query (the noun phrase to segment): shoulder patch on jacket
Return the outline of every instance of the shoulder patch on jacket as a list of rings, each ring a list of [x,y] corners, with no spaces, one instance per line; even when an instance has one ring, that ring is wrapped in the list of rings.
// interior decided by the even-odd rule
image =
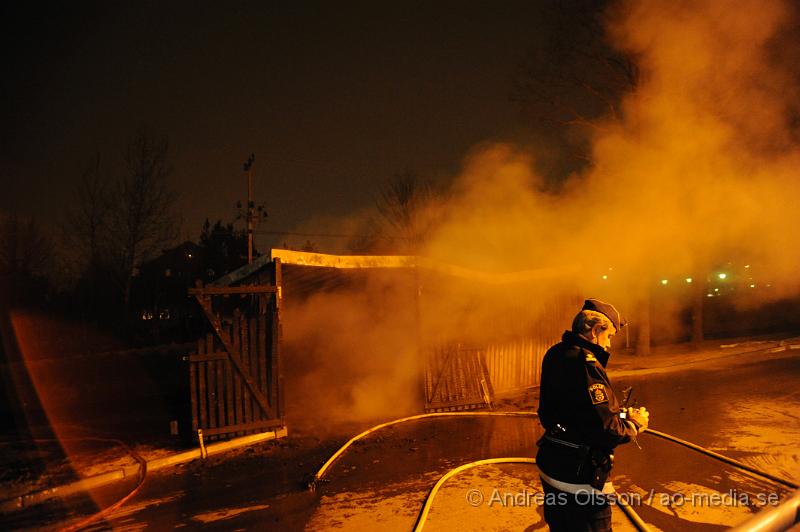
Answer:
[[[585,355],[585,361],[588,363],[596,363],[598,362],[596,358],[591,352],[587,352]]]
[[[602,404],[600,403],[608,402],[608,395],[604,384],[600,383],[596,383],[589,386],[588,391],[593,405]]]

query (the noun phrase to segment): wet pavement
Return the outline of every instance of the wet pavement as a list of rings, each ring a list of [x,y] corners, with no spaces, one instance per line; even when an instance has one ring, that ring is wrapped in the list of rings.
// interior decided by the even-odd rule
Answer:
[[[176,528],[296,530],[411,530],[431,486],[447,471],[466,462],[492,457],[533,456],[539,429],[535,418],[463,418],[414,421],[375,432],[342,456],[314,494],[303,487],[321,464],[347,439],[345,435],[323,439],[295,434],[286,440],[261,445],[229,455],[150,475],[142,491],[128,504],[93,529],[134,530]],[[642,373],[623,367],[615,377],[613,357],[610,366],[614,387],[633,386],[635,398],[650,410],[653,428],[707,447],[788,479],[800,479],[800,359],[791,354],[780,357],[716,359],[688,368]],[[786,497],[786,489],[650,435],[639,437],[640,450],[633,443],[618,448],[613,478],[619,493],[628,494],[638,513],[657,530],[721,530],[744,520],[760,507],[760,497]],[[426,530],[530,530],[545,529],[534,495],[541,491],[534,465],[487,465],[466,471],[445,484],[433,504]],[[97,491],[93,498],[54,503],[2,518],[5,528],[60,525],[124,494],[130,486],[119,485]],[[616,531],[629,528],[619,511],[614,518]],[[534,408],[531,400],[508,408]],[[474,505],[474,490],[480,491],[484,500]]]
[[[408,530],[412,529],[429,490],[443,474],[462,464],[488,458],[533,456],[536,441],[541,433],[536,418],[502,417],[459,417],[425,419],[391,427],[375,438],[370,437],[336,462],[320,490],[320,502],[308,524],[310,530],[330,529],[361,530],[369,523],[372,530]],[[463,492],[459,500],[466,507]]]
[[[650,410],[653,428],[692,442],[793,482],[800,483],[800,390],[800,357],[753,361],[735,365],[721,360],[704,368],[634,379],[620,378],[619,385],[633,385],[635,397]],[[641,451],[631,444],[620,448],[617,454],[616,481],[619,490],[652,494],[652,504],[642,506],[639,512],[646,521],[664,530],[720,530],[741,522],[772,496],[783,498],[789,492],[783,487],[653,436],[640,436]],[[713,493],[723,494],[736,501],[714,502]],[[693,495],[698,504],[690,504]]]

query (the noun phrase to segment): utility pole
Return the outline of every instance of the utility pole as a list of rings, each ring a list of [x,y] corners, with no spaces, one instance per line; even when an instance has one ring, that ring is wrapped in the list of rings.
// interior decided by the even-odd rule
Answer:
[[[247,184],[248,190],[246,210],[243,217],[240,209],[238,218],[244,217],[246,219],[248,248],[248,264],[251,264],[253,259],[253,241],[254,227],[255,223],[261,220],[262,216],[266,218],[267,214],[262,204],[256,208],[253,197],[252,166],[256,157],[252,153],[243,165],[243,170],[247,175]],[[237,205],[241,210],[241,201]]]
[[[254,161],[254,154],[251,154],[247,161],[243,164],[243,169],[247,174],[248,187],[247,208],[247,213],[246,217],[247,225],[248,251],[248,264],[252,263],[253,233],[253,207],[254,205],[252,197],[252,165]]]

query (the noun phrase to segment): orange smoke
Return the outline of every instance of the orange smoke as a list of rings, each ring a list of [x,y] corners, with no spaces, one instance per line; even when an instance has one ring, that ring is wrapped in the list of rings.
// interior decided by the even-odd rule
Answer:
[[[554,269],[561,274],[543,281],[506,287],[507,298],[499,288],[479,287],[479,283],[438,283],[432,292],[424,286],[420,330],[427,339],[438,333],[444,341],[491,342],[555,317],[544,302],[581,295],[613,300],[636,323],[638,309],[654,304],[654,320],[661,329],[685,327],[678,319],[694,287],[704,288],[715,267],[725,264],[752,277],[753,296],[734,300],[752,305],[797,295],[800,248],[795,232],[800,223],[800,211],[793,205],[799,194],[800,84],[795,70],[800,53],[796,9],[788,1],[722,0],[676,1],[637,0],[615,3],[606,15],[610,42],[634,58],[641,72],[638,85],[624,96],[621,113],[598,120],[592,143],[592,164],[583,174],[570,176],[558,192],[547,191],[530,150],[503,142],[485,142],[467,154],[461,174],[455,177],[448,193],[421,208],[433,228],[419,254],[439,262],[496,274]],[[332,336],[329,348],[355,362],[362,353],[345,332]],[[314,308],[308,307],[303,328],[314,329]],[[389,308],[403,305],[389,295],[379,303]],[[404,359],[378,357],[388,369]],[[658,299],[668,291],[675,296]],[[379,335],[370,341],[380,344]]]

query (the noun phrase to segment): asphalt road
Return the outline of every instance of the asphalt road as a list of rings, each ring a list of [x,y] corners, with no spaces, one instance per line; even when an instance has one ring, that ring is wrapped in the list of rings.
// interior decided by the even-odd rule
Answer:
[[[128,530],[185,528],[285,530],[410,530],[431,485],[448,470],[464,463],[489,457],[533,456],[539,429],[535,419],[517,418],[425,419],[375,433],[339,459],[316,494],[305,490],[303,485],[345,438],[292,437],[227,456],[151,475],[135,499],[92,529]],[[682,369],[613,379],[615,388],[631,385],[638,403],[650,409],[652,427],[733,457],[777,475],[798,481],[800,474],[800,356],[766,360],[719,360],[691,370]],[[631,444],[618,448],[613,479],[619,492],[630,495],[641,517],[660,530],[722,530],[749,517],[763,501],[786,496],[786,489],[652,436],[639,437],[640,449]],[[480,467],[453,479],[437,496],[427,529],[500,530],[542,530],[541,512],[535,503],[512,508],[507,504],[489,504],[494,489],[515,494],[540,491],[534,465]],[[107,504],[131,486],[120,485],[96,492],[93,500],[86,498],[52,504],[10,516],[6,528],[62,525],[99,504]],[[479,505],[470,505],[464,496],[477,488],[485,499]],[[621,514],[615,514],[615,530],[628,527]]]

